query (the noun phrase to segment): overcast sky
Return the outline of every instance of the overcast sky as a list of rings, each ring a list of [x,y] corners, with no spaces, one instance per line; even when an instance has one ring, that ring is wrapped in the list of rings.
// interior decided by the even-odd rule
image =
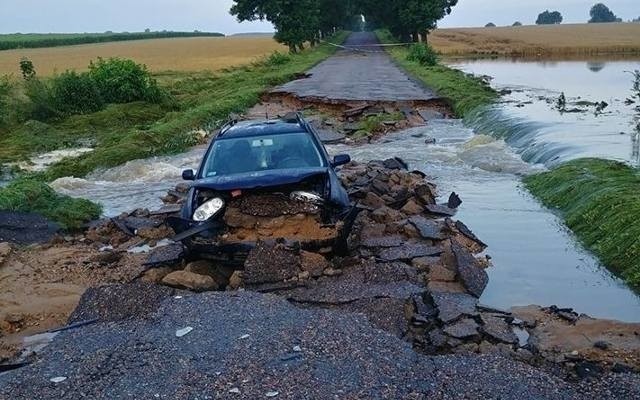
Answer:
[[[228,34],[232,33],[262,31],[271,31],[272,27],[266,22],[238,23],[228,12],[233,0],[0,0],[0,33],[24,32],[101,32],[109,30],[114,31],[141,31],[145,29],[191,31],[197,29],[203,31],[216,31]],[[482,26],[491,21],[499,25],[511,25],[516,19],[526,24],[534,23],[538,13],[546,9],[559,10],[564,16],[566,22],[584,22],[588,19],[589,9],[597,0],[459,0],[459,4],[454,8],[454,12],[439,24],[443,27]],[[626,20],[640,16],[640,0],[605,0],[606,4],[620,17]]]

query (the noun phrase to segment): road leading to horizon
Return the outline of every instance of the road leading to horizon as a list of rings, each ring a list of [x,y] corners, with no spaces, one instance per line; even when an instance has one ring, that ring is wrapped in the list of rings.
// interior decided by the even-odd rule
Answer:
[[[435,93],[412,79],[397,66],[379,44],[378,40],[375,34],[371,32],[357,32],[351,34],[343,45],[349,48],[341,50],[331,57],[308,71],[310,77],[292,81],[275,89],[272,93],[289,93],[301,98],[320,98],[332,101],[351,101],[356,100],[379,101],[426,101],[436,99]]]

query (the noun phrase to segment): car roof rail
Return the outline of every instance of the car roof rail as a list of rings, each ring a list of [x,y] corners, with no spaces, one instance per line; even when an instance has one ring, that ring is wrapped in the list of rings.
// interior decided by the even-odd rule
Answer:
[[[238,123],[239,117],[236,113],[233,113],[229,114],[228,119],[223,125],[220,129],[218,136],[222,136],[232,127]]]
[[[308,123],[300,112],[289,112],[282,117],[282,121],[286,122],[287,123],[297,123],[303,128],[309,132],[311,131],[311,130]]]

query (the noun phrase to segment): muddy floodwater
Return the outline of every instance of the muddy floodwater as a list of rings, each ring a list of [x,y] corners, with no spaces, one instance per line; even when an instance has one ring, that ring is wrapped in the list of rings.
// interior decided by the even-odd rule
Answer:
[[[527,161],[552,166],[567,160],[582,157],[593,157],[613,159],[640,165],[640,143],[635,108],[638,104],[626,102],[631,96],[633,78],[631,71],[640,70],[640,58],[609,61],[601,59],[587,61],[532,61],[497,59],[493,60],[459,60],[449,62],[453,67],[478,75],[491,76],[491,86],[503,93],[502,102],[470,119],[470,123],[480,132],[502,137]],[[558,107],[557,101],[563,92],[566,99],[566,106]]]

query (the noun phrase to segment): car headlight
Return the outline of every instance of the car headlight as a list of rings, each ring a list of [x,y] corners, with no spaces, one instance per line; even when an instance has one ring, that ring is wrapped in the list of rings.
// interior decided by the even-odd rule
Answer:
[[[214,216],[221,211],[225,204],[221,198],[215,198],[207,201],[197,208],[193,215],[194,221],[201,222],[208,220]]]

